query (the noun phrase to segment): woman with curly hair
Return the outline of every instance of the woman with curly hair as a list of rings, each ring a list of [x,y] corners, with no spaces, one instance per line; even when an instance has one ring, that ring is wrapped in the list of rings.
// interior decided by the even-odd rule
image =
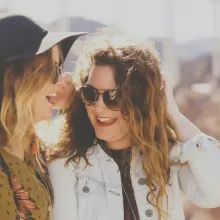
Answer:
[[[52,214],[53,220],[63,219],[68,220],[74,219],[83,220],[142,220],[147,219],[156,220],[160,219],[179,220],[185,220],[181,200],[181,190],[196,204],[203,207],[213,207],[220,206],[220,176],[217,171],[220,166],[220,153],[219,144],[215,139],[204,134],[181,114],[174,100],[172,84],[167,76],[161,74],[159,56],[152,45],[148,45],[119,36],[107,40],[101,36],[92,38],[83,51],[83,56],[79,58],[79,64],[76,72],[80,77],[82,85],[77,88],[73,101],[66,113],[66,119],[64,136],[61,142],[51,155],[49,166],[49,174],[54,189],[55,197],[54,209]]]

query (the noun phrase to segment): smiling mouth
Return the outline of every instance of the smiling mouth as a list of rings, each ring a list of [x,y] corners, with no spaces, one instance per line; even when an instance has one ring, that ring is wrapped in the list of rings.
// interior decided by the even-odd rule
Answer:
[[[117,119],[117,118],[102,117],[96,117],[96,120],[99,125],[104,126],[108,126],[113,124]]]
[[[47,94],[46,97],[47,101],[50,103],[54,105],[56,101],[56,99],[57,93],[49,93],[51,94]]]

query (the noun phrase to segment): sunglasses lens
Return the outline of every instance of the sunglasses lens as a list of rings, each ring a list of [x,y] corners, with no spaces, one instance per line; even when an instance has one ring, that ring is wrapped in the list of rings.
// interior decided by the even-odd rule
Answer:
[[[106,106],[112,110],[120,110],[120,98],[117,90],[113,90],[111,91],[105,91],[103,94],[103,100]]]
[[[86,87],[82,87],[81,90],[81,95],[83,102],[87,105],[94,105],[97,100],[97,94],[93,88],[88,86],[84,86]]]

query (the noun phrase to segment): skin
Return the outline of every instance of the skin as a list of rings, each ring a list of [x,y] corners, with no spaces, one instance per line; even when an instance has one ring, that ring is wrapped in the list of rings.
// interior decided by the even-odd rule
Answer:
[[[86,106],[87,113],[90,120],[95,130],[96,135],[99,139],[104,140],[107,144],[109,148],[114,149],[121,149],[129,147],[131,145],[131,141],[129,137],[128,129],[129,129],[126,123],[123,119],[120,111],[113,111],[105,106],[101,95],[99,98],[96,104],[92,106]],[[182,115],[175,101],[173,94],[173,87],[172,82],[169,76],[165,74],[162,74],[162,82],[161,89],[164,93],[166,97],[167,103],[167,112],[168,116],[171,120],[174,126],[179,140],[181,141],[185,141],[195,136],[199,131],[199,129],[189,121],[186,117]],[[117,86],[114,79],[114,69],[109,66],[94,66],[90,72],[88,80],[88,84],[99,90],[101,93],[106,90],[115,89]],[[116,121],[112,125],[108,126],[100,126],[98,118],[103,119],[103,118],[116,119]]]
[[[188,140],[193,137],[199,133],[199,129],[193,124],[181,113],[173,95],[173,84],[171,79],[169,75],[165,74],[162,74],[162,86],[161,88],[165,95],[167,103],[167,114],[170,119],[172,122],[179,141],[184,142]]]
[[[201,208],[197,206],[191,202],[185,197],[183,197],[184,211],[184,212],[186,216],[186,220],[218,220],[220,215],[220,208],[218,207],[219,208],[207,209]]]
[[[72,101],[72,96],[75,91],[75,86],[73,82],[72,81],[72,74],[67,72],[68,73],[63,73],[59,78],[57,85],[59,87],[58,89],[57,96],[57,100],[54,106],[52,107],[55,109],[64,109],[68,108],[70,104]]]
[[[36,95],[35,103],[34,107],[34,111],[35,121],[38,122],[42,120],[51,119],[53,115],[53,113],[52,109],[54,105],[48,101],[46,97],[48,93],[49,94],[56,93],[61,90],[55,83],[55,85],[51,83],[47,83]],[[58,46],[54,46],[52,49],[52,58],[54,62],[59,63],[59,58],[60,60]],[[55,70],[54,71],[55,73]]]
[[[67,76],[63,75],[59,76],[58,84],[47,83],[36,95],[36,96],[33,107],[34,119],[36,123],[43,120],[47,120],[52,118],[53,114],[53,109],[55,105],[60,103],[60,108],[64,107],[65,102],[61,99],[63,97],[66,101],[69,95],[68,91],[70,90],[72,91],[73,89],[68,88],[67,83]],[[11,149],[6,148],[7,151],[13,155],[21,159],[22,161],[24,158],[24,153],[28,146],[23,146],[23,148],[15,148],[12,153]],[[59,63],[59,59],[60,59],[59,55],[59,51],[57,46],[52,47],[52,58],[54,62]],[[53,99],[54,103],[49,102],[47,98],[45,97],[49,94],[56,94],[55,98]],[[37,145],[39,145],[38,140],[39,139],[36,139]],[[55,71],[54,69],[54,73],[55,75]]]
[[[63,74],[59,76],[58,82],[56,84],[48,83],[43,87],[41,91],[40,90],[36,96],[35,104],[34,108],[35,120],[37,122],[44,120],[48,120],[52,118],[53,114],[52,108],[53,109],[64,109],[68,107],[71,102],[70,97],[71,99],[71,96],[74,91],[74,85],[71,81],[72,75],[69,73],[63,73]],[[59,63],[60,58],[59,53],[58,46],[54,46],[52,49],[52,58],[54,62],[55,63]],[[47,94],[52,94],[56,95],[53,98],[54,103],[53,104],[49,102],[48,103],[47,97],[46,99]]]
[[[110,109],[105,105],[103,101],[103,97],[100,95],[98,100],[96,104],[92,106],[86,106],[87,113],[90,120],[94,128],[96,135],[99,139],[104,140],[110,149],[122,149],[127,148],[131,145],[131,141],[129,135],[129,130],[128,126],[126,122],[122,116],[121,111],[114,111]],[[114,79],[114,71],[112,67],[108,66],[103,66],[95,66],[90,72],[87,84],[92,86],[97,89],[102,94],[106,90],[111,90],[116,88],[117,86]],[[103,123],[99,121],[104,119],[109,121]]]

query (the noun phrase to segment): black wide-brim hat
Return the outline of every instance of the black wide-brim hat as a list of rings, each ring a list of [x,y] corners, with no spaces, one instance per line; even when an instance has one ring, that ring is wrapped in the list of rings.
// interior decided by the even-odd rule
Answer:
[[[73,44],[77,39],[77,38],[86,33],[76,32],[53,32],[52,33],[45,31],[44,34],[46,35],[41,38],[43,39],[37,39],[35,42],[31,42],[29,47],[25,48],[27,49],[20,52],[22,53],[18,53],[8,57],[5,59],[5,63],[13,60],[22,59],[43,53],[50,49],[57,44],[60,43],[62,50],[64,60],[66,59],[67,55]]]
[[[33,20],[23,15],[7,15],[0,17],[0,62],[4,61],[11,61],[17,59],[21,59],[40,54],[48,50],[58,43],[61,43],[62,50],[64,58],[65,59],[71,47],[77,38],[86,33],[87,32],[49,32],[43,28]]]
[[[57,44],[60,43],[62,49],[64,61],[73,44],[79,36],[86,34],[86,32],[49,32],[42,27],[31,19],[23,15],[13,14],[7,14],[0,17],[0,113],[3,96],[3,84],[5,64],[14,60],[23,59],[43,53],[50,49]]]

